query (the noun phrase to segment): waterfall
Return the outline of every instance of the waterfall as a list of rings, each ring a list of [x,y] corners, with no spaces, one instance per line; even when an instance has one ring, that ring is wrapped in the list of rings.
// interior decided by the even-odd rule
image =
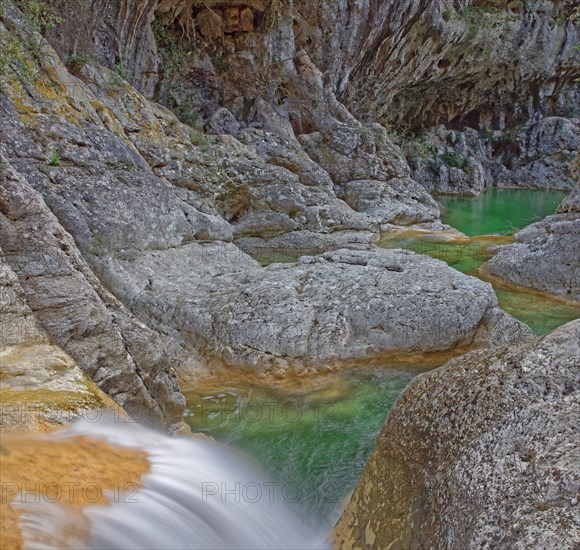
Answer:
[[[43,500],[36,502],[17,498],[13,504],[20,510],[19,524],[25,539],[25,549],[101,549],[210,549],[225,548],[248,549],[301,548],[316,549],[330,546],[325,533],[315,532],[298,518],[284,494],[284,488],[230,448],[202,439],[190,437],[169,437],[137,424],[107,417],[95,422],[80,420],[68,428],[47,436],[50,440],[63,440],[84,436],[123,447],[141,450],[149,455],[150,471],[142,477],[141,484],[135,494],[111,499],[107,505],[89,505],[77,510]]]

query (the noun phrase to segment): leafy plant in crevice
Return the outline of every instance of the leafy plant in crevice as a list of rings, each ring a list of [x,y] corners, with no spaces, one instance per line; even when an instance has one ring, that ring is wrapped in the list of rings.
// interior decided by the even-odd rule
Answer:
[[[114,64],[114,72],[119,78],[120,79],[127,81],[129,76],[128,71],[127,65],[124,59],[122,58]]]
[[[429,139],[428,133],[424,131],[420,131],[415,133],[408,131],[400,132],[390,126],[386,126],[387,130],[387,136],[389,140],[399,146],[404,153],[407,160],[415,169],[421,161],[428,163],[437,156],[437,148]]]
[[[494,135],[493,131],[489,128],[485,126],[479,130],[480,135],[489,141],[490,140],[494,137]]]
[[[178,102],[174,99],[174,106],[172,107],[173,111],[179,120],[183,123],[192,126],[196,124],[199,120],[199,113],[197,109],[196,98],[197,100],[197,93],[191,92]]]
[[[67,66],[70,70],[75,71],[79,70],[90,61],[90,57],[86,54],[81,52],[77,52],[72,54],[69,58],[67,62]]]
[[[228,71],[230,69],[226,54],[217,50],[213,50],[215,51],[210,52],[210,58],[213,66],[218,73],[222,73]]]
[[[197,48],[197,44],[195,39],[184,38],[182,35],[179,40],[174,32],[158,20],[154,20],[152,26],[153,33],[158,50],[163,59],[163,67],[160,68],[162,72],[172,75],[183,67],[186,62],[194,58]]]
[[[450,151],[438,155],[438,158],[448,166],[451,167],[458,168],[463,170],[467,168],[471,163],[470,158],[462,155],[454,151]]]
[[[419,133],[415,140],[410,140],[408,148],[409,148],[411,156],[420,160],[425,161],[429,160],[433,158],[437,155],[437,149],[433,143],[429,142],[427,136],[424,134]]]
[[[42,35],[62,21],[62,19],[54,13],[53,8],[46,2],[42,0],[15,0],[16,4],[21,11],[29,27],[35,31]]]
[[[53,149],[50,155],[48,160],[48,164],[51,166],[59,166],[61,162],[61,155],[59,150],[55,148],[56,149]]]
[[[91,253],[97,256],[111,256],[111,249],[108,244],[106,240],[96,233],[93,233],[91,241]]]

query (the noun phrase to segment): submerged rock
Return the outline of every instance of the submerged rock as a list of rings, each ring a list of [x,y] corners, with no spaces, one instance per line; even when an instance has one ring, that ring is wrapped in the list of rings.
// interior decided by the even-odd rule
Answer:
[[[438,369],[415,378],[397,400],[378,438],[376,447],[336,529],[337,546],[341,548],[368,547],[400,549],[409,548],[444,548],[457,549],[491,547],[573,549],[580,543],[580,514],[577,501],[580,486],[578,445],[578,412],[580,404],[580,321],[574,321],[533,342],[471,353],[455,359]]]
[[[515,234],[515,243],[495,248],[495,255],[480,268],[483,273],[499,277],[517,285],[549,293],[561,298],[580,303],[580,187],[577,186],[570,196],[563,201],[556,214],[528,226]]]

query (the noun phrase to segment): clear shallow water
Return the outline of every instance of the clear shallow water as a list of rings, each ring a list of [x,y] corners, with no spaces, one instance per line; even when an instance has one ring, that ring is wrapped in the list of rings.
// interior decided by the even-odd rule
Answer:
[[[440,259],[459,271],[478,277],[477,269],[491,257],[490,247],[495,245],[508,243],[510,239],[505,237],[501,238],[491,236],[451,242],[438,242],[427,236],[420,236],[416,234],[408,235],[385,236],[378,245],[387,248],[405,248]],[[561,325],[580,317],[580,307],[568,305],[542,294],[514,288],[496,281],[491,281],[497,296],[500,307],[529,326],[539,335],[546,334]]]
[[[294,503],[308,521],[325,526],[331,525],[341,511],[341,504],[353,488],[374,446],[375,438],[397,396],[419,371],[434,368],[434,364],[416,365],[412,368],[385,364],[383,368],[358,368],[327,375],[323,387],[313,382],[312,389],[292,390],[239,381],[206,383],[187,393],[187,421],[194,431],[201,431],[244,451],[270,470],[273,480],[294,491],[287,494],[292,498],[299,497]],[[451,242],[436,242],[433,235],[399,234],[384,237],[380,245],[389,248],[406,248],[441,259],[463,273],[472,273],[490,257],[489,246],[510,242],[513,231],[552,213],[566,194],[557,191],[490,190],[473,199],[439,197],[447,209],[444,221],[474,238]],[[580,310],[538,294],[516,291],[494,282],[500,304],[504,309],[527,324],[540,335],[580,316]],[[264,250],[254,256],[264,265],[274,262],[292,262],[305,253],[288,250]]]
[[[186,420],[194,431],[200,431],[233,445],[259,460],[272,474],[281,487],[290,487],[297,506],[307,520],[317,525],[331,525],[337,518],[344,500],[353,489],[374,446],[375,438],[396,398],[419,369],[411,368],[373,368],[353,368],[325,376],[323,385],[311,389],[291,390],[241,382],[207,384],[185,393],[187,400]]]

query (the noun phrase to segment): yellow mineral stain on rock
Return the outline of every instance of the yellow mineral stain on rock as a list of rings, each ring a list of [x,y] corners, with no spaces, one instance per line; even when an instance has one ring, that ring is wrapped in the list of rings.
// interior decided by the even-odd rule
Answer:
[[[119,407],[86,376],[70,356],[60,348],[47,342],[8,346],[0,351],[0,429],[4,435],[9,432],[21,433],[33,431],[45,431],[73,421],[78,416],[87,415],[91,418],[97,418],[103,409],[111,411],[120,416],[126,416]]]
[[[12,505],[22,498],[21,491],[36,493],[38,498],[53,501],[70,509],[70,514],[78,514],[77,532],[70,534],[78,539],[87,537],[89,525],[81,512],[86,505],[106,505],[109,501],[103,492],[108,491],[122,495],[125,488],[136,491],[141,487],[141,477],[149,471],[148,455],[141,451],[116,447],[103,442],[81,437],[63,441],[51,441],[45,437],[20,436],[3,434],[1,439],[0,458],[0,483],[3,491],[0,506],[0,547],[4,550],[19,550],[23,548],[23,537],[18,524],[20,511]]]

